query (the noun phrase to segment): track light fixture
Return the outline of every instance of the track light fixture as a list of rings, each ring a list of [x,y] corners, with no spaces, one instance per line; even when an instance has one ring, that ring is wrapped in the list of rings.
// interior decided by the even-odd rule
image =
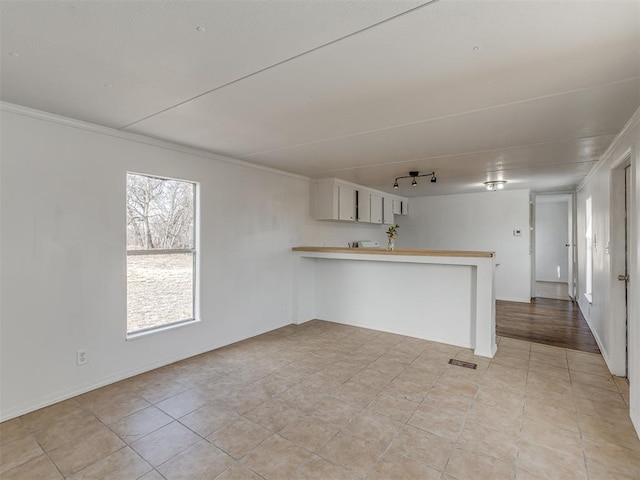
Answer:
[[[507,182],[508,181],[502,180],[497,180],[495,181],[490,181],[484,182],[484,186],[485,185],[487,190],[491,191],[502,190]]]
[[[399,188],[398,180],[405,178],[412,178],[411,186],[415,188],[418,184],[416,179],[419,177],[431,176],[430,183],[436,183],[437,179],[435,173],[435,171],[427,174],[420,174],[419,171],[409,171],[409,175],[397,177],[394,182],[393,187],[395,189]]]

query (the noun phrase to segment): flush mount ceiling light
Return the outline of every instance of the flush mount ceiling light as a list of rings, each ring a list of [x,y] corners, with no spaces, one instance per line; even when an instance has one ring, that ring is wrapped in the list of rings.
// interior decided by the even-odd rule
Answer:
[[[437,179],[435,175],[435,171],[427,174],[420,174],[419,171],[409,171],[409,175],[397,177],[394,182],[393,187],[395,189],[399,188],[398,180],[405,178],[412,178],[411,186],[415,188],[418,184],[416,179],[419,177],[431,176],[430,183],[436,183]]]
[[[495,181],[490,181],[484,182],[484,186],[485,185],[487,190],[491,191],[502,190],[507,182],[508,181],[502,180],[497,180]]]

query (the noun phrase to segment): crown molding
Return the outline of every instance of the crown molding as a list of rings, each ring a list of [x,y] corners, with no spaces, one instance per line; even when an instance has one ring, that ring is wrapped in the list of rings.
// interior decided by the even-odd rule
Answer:
[[[576,191],[580,191],[590,180],[607,162],[615,149],[619,148],[625,138],[628,134],[640,121],[640,108],[638,108],[602,155],[601,155],[599,160],[592,168],[587,175],[577,187]]]
[[[73,128],[79,129],[128,141],[152,146],[190,155],[209,159],[238,166],[260,170],[310,182],[312,178],[252,163],[203,150],[158,139],[135,133],[125,132],[120,130],[62,116],[14,104],[0,101],[0,111],[33,118]]]

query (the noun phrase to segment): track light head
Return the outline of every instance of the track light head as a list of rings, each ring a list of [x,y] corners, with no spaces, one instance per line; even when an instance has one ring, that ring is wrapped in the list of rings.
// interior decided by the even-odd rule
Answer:
[[[411,186],[413,187],[417,186],[417,182],[415,178],[415,176],[412,181]]]
[[[395,189],[398,189],[399,187],[397,179],[396,179],[393,185],[394,190]]]
[[[437,181],[437,179],[435,175],[435,172],[433,172],[430,180],[431,183],[436,183]]]

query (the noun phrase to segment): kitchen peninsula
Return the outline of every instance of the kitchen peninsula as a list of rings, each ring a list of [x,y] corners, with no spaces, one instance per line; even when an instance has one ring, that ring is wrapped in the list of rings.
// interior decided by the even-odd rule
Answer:
[[[405,335],[474,349],[476,355],[492,358],[496,350],[494,274],[495,266],[493,252],[435,250],[393,250],[354,248],[309,247],[294,247],[295,268],[293,320],[297,323],[318,319]]]

